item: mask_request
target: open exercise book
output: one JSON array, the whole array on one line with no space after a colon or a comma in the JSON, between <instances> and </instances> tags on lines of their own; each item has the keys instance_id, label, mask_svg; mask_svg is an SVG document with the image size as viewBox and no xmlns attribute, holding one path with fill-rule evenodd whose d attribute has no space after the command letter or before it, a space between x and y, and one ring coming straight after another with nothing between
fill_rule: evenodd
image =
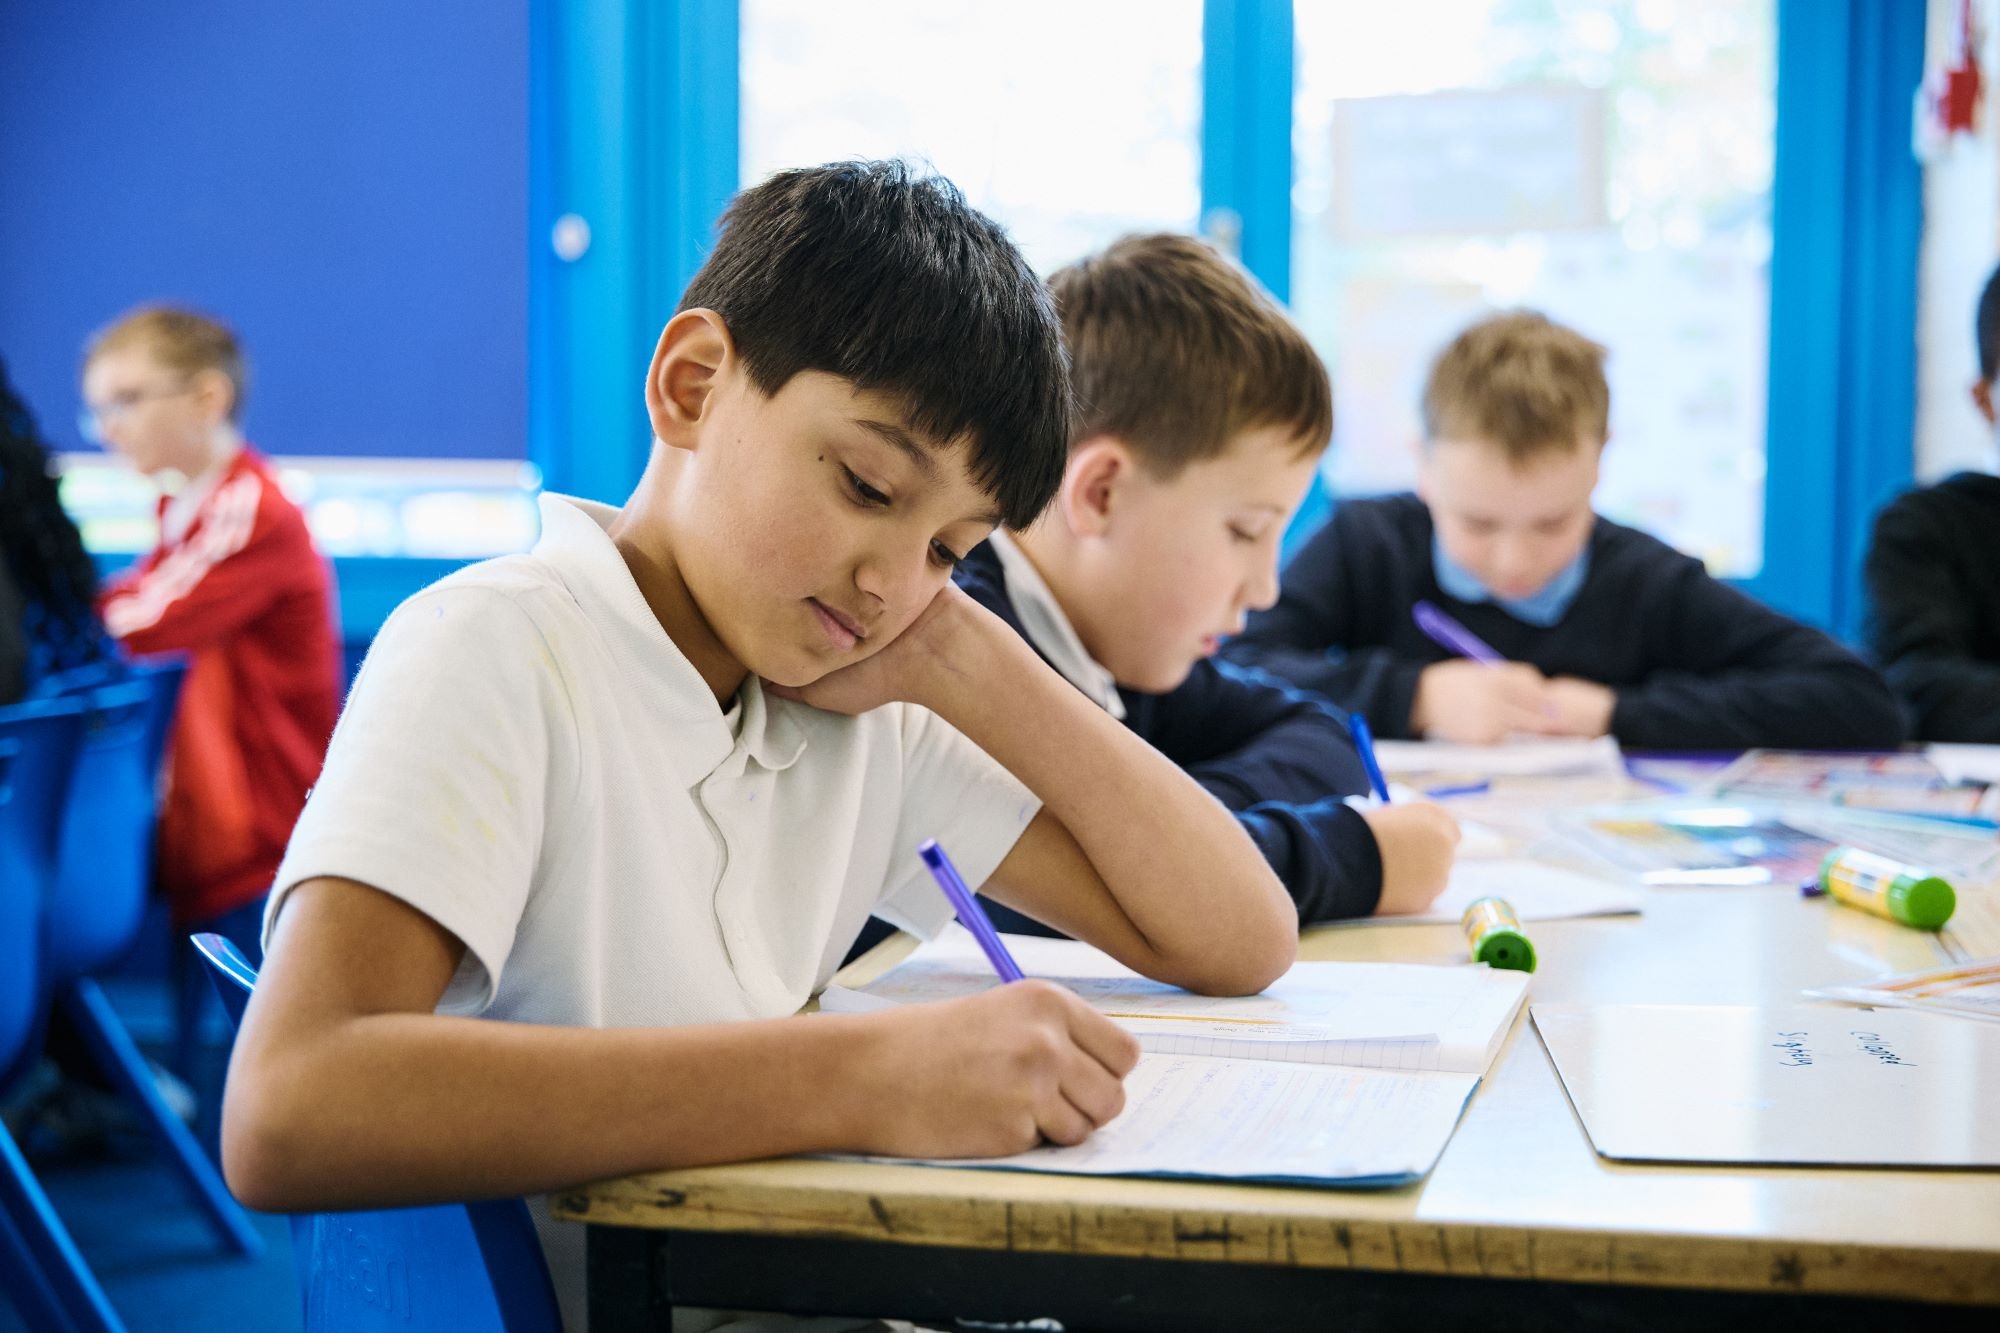
<instances>
[{"instance_id":1,"label":"open exercise book","mask_svg":"<svg viewBox=\"0 0 2000 1333\"><path fill-rule=\"evenodd\" d=\"M1438 1159L1469 1096L1496 1053L1526 995L1527 975L1484 968L1358 963L1301 963L1256 997L1209 998L1144 979L1092 947L1073 941L1007 936L1007 945L1025 972L1066 986L1136 1035L1145 1054L1126 1081L1127 1107L1119 1117L1076 1147L1046 1145L1012 1157L936 1164L1081 1174L1173 1176L1361 1186L1402 1184L1422 1177ZM823 1010L848 1012L968 995L1000 984L970 936L956 925L884 976L861 989L831 988L820 997Z\"/></svg>"}]
</instances>

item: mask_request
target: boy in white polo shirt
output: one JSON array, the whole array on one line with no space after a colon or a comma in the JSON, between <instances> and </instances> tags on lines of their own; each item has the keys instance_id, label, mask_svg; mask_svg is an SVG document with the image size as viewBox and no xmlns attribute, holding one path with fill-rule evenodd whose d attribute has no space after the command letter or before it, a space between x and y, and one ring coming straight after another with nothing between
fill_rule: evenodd
<instances>
[{"instance_id":1,"label":"boy in white polo shirt","mask_svg":"<svg viewBox=\"0 0 2000 1333\"><path fill-rule=\"evenodd\" d=\"M527 1193L638 1170L822 1150L973 1157L1080 1139L1118 1113L1135 1043L1068 993L1037 982L891 1013L794 1020L872 911L929 932L950 915L913 851L936 836L983 892L1163 980L1215 993L1257 991L1291 963L1297 916L1262 856L1221 804L1044 665L1023 640L951 584L951 567L1000 523L1025 527L1055 491L1067 452L1068 379L1048 297L1003 233L945 183L891 164L852 163L781 174L742 194L659 342L644 390L656 446L622 511L548 496L536 550L463 570L401 606L371 649L271 895L265 968L235 1051L222 1130L229 1183L253 1207L290 1210ZM569 1321L580 1322L580 1255L550 1251Z\"/></svg>"}]
</instances>

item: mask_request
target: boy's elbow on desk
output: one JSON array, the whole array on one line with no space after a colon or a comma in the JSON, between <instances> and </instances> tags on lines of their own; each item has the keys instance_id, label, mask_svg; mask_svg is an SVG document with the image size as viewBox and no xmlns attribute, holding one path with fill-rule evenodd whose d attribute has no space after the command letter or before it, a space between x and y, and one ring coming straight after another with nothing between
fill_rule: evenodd
<instances>
[{"instance_id":1,"label":"boy's elbow on desk","mask_svg":"<svg viewBox=\"0 0 2000 1333\"><path fill-rule=\"evenodd\" d=\"M1290 901L1281 895L1282 913L1244 912L1234 931L1209 930L1207 940L1195 943L1184 957L1163 960L1163 967L1154 977L1199 994L1220 996L1253 994L1263 990L1283 976L1297 958L1298 920Z\"/></svg>"}]
</instances>

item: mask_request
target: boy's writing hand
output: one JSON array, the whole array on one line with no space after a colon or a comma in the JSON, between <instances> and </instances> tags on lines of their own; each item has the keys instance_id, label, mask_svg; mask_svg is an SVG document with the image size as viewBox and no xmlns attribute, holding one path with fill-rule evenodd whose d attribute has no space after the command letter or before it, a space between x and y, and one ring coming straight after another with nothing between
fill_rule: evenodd
<instances>
[{"instance_id":1,"label":"boy's writing hand","mask_svg":"<svg viewBox=\"0 0 2000 1333\"><path fill-rule=\"evenodd\" d=\"M1457 820L1439 804L1428 802L1410 802L1365 810L1362 815L1376 837L1382 864L1382 887L1375 914L1379 915L1411 914L1426 911L1446 886L1461 833Z\"/></svg>"},{"instance_id":2,"label":"boy's writing hand","mask_svg":"<svg viewBox=\"0 0 2000 1333\"><path fill-rule=\"evenodd\" d=\"M1593 738L1606 734L1609 730L1617 697L1610 688L1592 681L1564 676L1547 680L1543 694L1547 716L1538 730L1547 734Z\"/></svg>"},{"instance_id":3,"label":"boy's writing hand","mask_svg":"<svg viewBox=\"0 0 2000 1333\"><path fill-rule=\"evenodd\" d=\"M1546 678L1533 666L1516 662L1492 665L1461 659L1426 666L1420 675L1411 714L1412 728L1417 734L1457 743L1494 744L1513 734L1545 732L1551 725Z\"/></svg>"},{"instance_id":4,"label":"boy's writing hand","mask_svg":"<svg viewBox=\"0 0 2000 1333\"><path fill-rule=\"evenodd\" d=\"M869 1016L881 1038L862 1076L870 1091L860 1147L866 1152L936 1157L990 1157L1022 1152L1043 1142L1074 1145L1119 1114L1124 1105L1123 1077L1135 1066L1140 1052L1136 1039L1067 990L1046 981L1030 980L1004 985L972 997L892 1010Z\"/></svg>"}]
</instances>

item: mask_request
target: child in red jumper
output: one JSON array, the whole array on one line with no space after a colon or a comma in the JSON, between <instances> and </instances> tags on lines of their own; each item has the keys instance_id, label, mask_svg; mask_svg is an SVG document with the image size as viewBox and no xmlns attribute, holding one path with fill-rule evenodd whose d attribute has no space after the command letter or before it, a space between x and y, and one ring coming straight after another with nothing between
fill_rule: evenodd
<instances>
[{"instance_id":1,"label":"child in red jumper","mask_svg":"<svg viewBox=\"0 0 2000 1333\"><path fill-rule=\"evenodd\" d=\"M106 588L99 605L108 630L134 653L183 652L191 659L171 742L158 839L157 879L181 932L220 926L246 949L255 943L258 912L308 790L318 775L338 709L340 683L330 578L299 509L283 494L267 462L245 443L238 427L244 400L245 368L234 334L214 320L183 310L155 306L130 313L95 336L87 350L82 373L87 423L98 438L161 487L159 544Z\"/></svg>"}]
</instances>

